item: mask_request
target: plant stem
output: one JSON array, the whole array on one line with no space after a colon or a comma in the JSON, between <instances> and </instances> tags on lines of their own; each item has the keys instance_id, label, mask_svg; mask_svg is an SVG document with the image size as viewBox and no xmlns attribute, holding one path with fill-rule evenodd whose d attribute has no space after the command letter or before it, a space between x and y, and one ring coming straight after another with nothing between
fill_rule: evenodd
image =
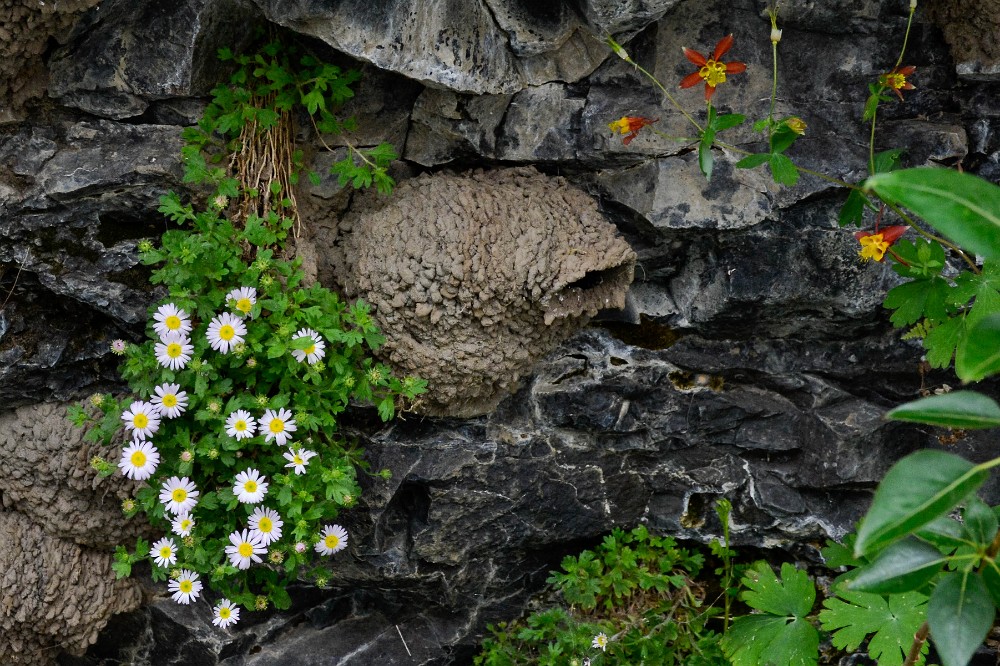
<instances>
[{"instance_id":1,"label":"plant stem","mask_svg":"<svg viewBox=\"0 0 1000 666\"><path fill-rule=\"evenodd\" d=\"M773 64L772 83L772 87L769 112L768 117L768 145L770 151L772 143L774 119L774 113L776 102L776 97L778 81L778 75L777 42L772 41L772 60Z\"/></svg>"},{"instance_id":2,"label":"plant stem","mask_svg":"<svg viewBox=\"0 0 1000 666\"><path fill-rule=\"evenodd\" d=\"M891 209L904 221L919 234L948 248L959 255L969 266L973 273L979 275L981 271L973 259L968 256L959 246L941 237L926 231L921 228L895 204L889 201L883 199L884 203Z\"/></svg>"},{"instance_id":3,"label":"plant stem","mask_svg":"<svg viewBox=\"0 0 1000 666\"><path fill-rule=\"evenodd\" d=\"M642 73L653 82L676 109L691 123L695 126L699 133L703 132L703 128L677 101L669 91L661 84L657 78L630 58L625 58L626 62L633 65L636 69Z\"/></svg>"},{"instance_id":4,"label":"plant stem","mask_svg":"<svg viewBox=\"0 0 1000 666\"><path fill-rule=\"evenodd\" d=\"M908 654L903 666L914 666L919 658L922 648L928 637L929 633L929 624L925 621L916 632Z\"/></svg>"}]
</instances>

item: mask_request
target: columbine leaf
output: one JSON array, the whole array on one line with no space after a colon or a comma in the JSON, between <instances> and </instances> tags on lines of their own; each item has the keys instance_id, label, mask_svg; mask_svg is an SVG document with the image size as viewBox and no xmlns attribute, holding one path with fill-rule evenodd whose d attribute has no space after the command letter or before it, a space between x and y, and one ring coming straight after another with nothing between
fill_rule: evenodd
<instances>
[{"instance_id":1,"label":"columbine leaf","mask_svg":"<svg viewBox=\"0 0 1000 666\"><path fill-rule=\"evenodd\" d=\"M886 418L949 427L972 429L1000 427L1000 405L985 395L970 391L954 391L946 394L932 396L901 405L887 413Z\"/></svg>"},{"instance_id":2,"label":"columbine leaf","mask_svg":"<svg viewBox=\"0 0 1000 666\"><path fill-rule=\"evenodd\" d=\"M769 158L769 165L775 182L789 186L793 186L797 183L799 176L798 171L795 167L793 162L787 157L779 153L772 153Z\"/></svg>"},{"instance_id":3,"label":"columbine leaf","mask_svg":"<svg viewBox=\"0 0 1000 666\"><path fill-rule=\"evenodd\" d=\"M766 561L757 561L743 576L742 583L747 590L740 597L752 608L774 615L804 617L808 615L815 601L815 587L805 572L797 570L792 564L783 563L780 581Z\"/></svg>"},{"instance_id":4,"label":"columbine leaf","mask_svg":"<svg viewBox=\"0 0 1000 666\"><path fill-rule=\"evenodd\" d=\"M905 152L905 149L892 149L877 153L874 157L874 161L875 173L886 173L898 169L901 155Z\"/></svg>"},{"instance_id":5,"label":"columbine leaf","mask_svg":"<svg viewBox=\"0 0 1000 666\"><path fill-rule=\"evenodd\" d=\"M901 537L919 529L954 508L975 492L985 481L989 474L959 456L941 451L922 450L903 458L892 467L877 488L871 507L860 524L854 550L856 556L866 556Z\"/></svg>"},{"instance_id":6,"label":"columbine leaf","mask_svg":"<svg viewBox=\"0 0 1000 666\"><path fill-rule=\"evenodd\" d=\"M896 310L889 319L895 327L910 326L924 317L937 324L947 318L948 314L945 304L949 296L950 285L941 277L936 276L932 278L916 280L899 285L888 292L883 302L884 308Z\"/></svg>"},{"instance_id":7,"label":"columbine leaf","mask_svg":"<svg viewBox=\"0 0 1000 666\"><path fill-rule=\"evenodd\" d=\"M996 610L980 574L954 572L946 575L935 588L928 605L927 618L932 639L944 666L966 666L976 650L982 643L992 626Z\"/></svg>"},{"instance_id":8,"label":"columbine leaf","mask_svg":"<svg viewBox=\"0 0 1000 666\"><path fill-rule=\"evenodd\" d=\"M869 635L868 654L882 666L899 666L903 663L913 641L913 636L923 622L926 612L927 597L917 592L891 595L888 599L880 595L848 590L838 587L837 598L825 598L819 617L822 629L831 632L833 645L849 652L855 651ZM926 642L922 652L926 653Z\"/></svg>"},{"instance_id":9,"label":"columbine leaf","mask_svg":"<svg viewBox=\"0 0 1000 666\"><path fill-rule=\"evenodd\" d=\"M863 214L865 202L865 196L860 190L852 189L847 198L838 215L838 222L839 226L845 226L852 223L860 226L863 220Z\"/></svg>"},{"instance_id":10,"label":"columbine leaf","mask_svg":"<svg viewBox=\"0 0 1000 666\"><path fill-rule=\"evenodd\" d=\"M922 344L927 351L926 359L932 368L947 368L950 364L956 350L961 348L966 336L966 318L960 316L950 318L927 331Z\"/></svg>"},{"instance_id":11,"label":"columbine leaf","mask_svg":"<svg viewBox=\"0 0 1000 666\"><path fill-rule=\"evenodd\" d=\"M1000 187L978 177L949 169L933 168L916 168L877 174L865 180L864 188L875 192L882 198L910 209L947 237L967 250L988 258L1000 258Z\"/></svg>"},{"instance_id":12,"label":"columbine leaf","mask_svg":"<svg viewBox=\"0 0 1000 666\"><path fill-rule=\"evenodd\" d=\"M770 615L750 615L736 619L723 639L723 649L735 666L812 666L817 663L819 635L817 630L804 618L792 619Z\"/></svg>"},{"instance_id":13,"label":"columbine leaf","mask_svg":"<svg viewBox=\"0 0 1000 666\"><path fill-rule=\"evenodd\" d=\"M770 158L770 153L758 153L749 155L743 158L736 163L736 168L745 169L752 169L768 162Z\"/></svg>"},{"instance_id":14,"label":"columbine leaf","mask_svg":"<svg viewBox=\"0 0 1000 666\"><path fill-rule=\"evenodd\" d=\"M735 127L741 124L746 120L746 116L741 114L723 114L716 119L715 126L716 131L720 131L734 127Z\"/></svg>"},{"instance_id":15,"label":"columbine leaf","mask_svg":"<svg viewBox=\"0 0 1000 666\"><path fill-rule=\"evenodd\" d=\"M939 551L931 545L911 537L893 544L880 553L871 563L859 569L847 585L853 590L877 594L897 594L920 589L929 582L943 567L945 559Z\"/></svg>"}]
</instances>

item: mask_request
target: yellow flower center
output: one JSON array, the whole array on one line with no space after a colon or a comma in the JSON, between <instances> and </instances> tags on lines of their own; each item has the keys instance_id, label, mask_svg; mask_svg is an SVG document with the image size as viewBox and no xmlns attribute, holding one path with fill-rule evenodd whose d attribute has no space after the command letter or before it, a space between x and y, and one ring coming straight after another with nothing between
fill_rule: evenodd
<instances>
[{"instance_id":1,"label":"yellow flower center","mask_svg":"<svg viewBox=\"0 0 1000 666\"><path fill-rule=\"evenodd\" d=\"M180 524L181 531L186 531L190 530L192 523L190 519L183 519Z\"/></svg>"},{"instance_id":2,"label":"yellow flower center","mask_svg":"<svg viewBox=\"0 0 1000 666\"><path fill-rule=\"evenodd\" d=\"M143 429L147 427L149 420L145 414L141 413L136 413L133 418L133 423L135 427L139 429Z\"/></svg>"},{"instance_id":3,"label":"yellow flower center","mask_svg":"<svg viewBox=\"0 0 1000 666\"><path fill-rule=\"evenodd\" d=\"M301 456L297 454L294 454L293 458L293 462L297 465L303 465L306 463L305 462Z\"/></svg>"},{"instance_id":4,"label":"yellow flower center","mask_svg":"<svg viewBox=\"0 0 1000 666\"><path fill-rule=\"evenodd\" d=\"M172 554L170 546L163 546L160 550L160 558L166 560L170 558Z\"/></svg>"},{"instance_id":5,"label":"yellow flower center","mask_svg":"<svg viewBox=\"0 0 1000 666\"><path fill-rule=\"evenodd\" d=\"M237 420L234 425L234 429L239 432L243 432L243 431L247 430L248 426L247 422L243 420Z\"/></svg>"},{"instance_id":6,"label":"yellow flower center","mask_svg":"<svg viewBox=\"0 0 1000 666\"><path fill-rule=\"evenodd\" d=\"M258 523L258 531L265 533L271 533L273 526L272 521L266 517L262 517Z\"/></svg>"},{"instance_id":7,"label":"yellow flower center","mask_svg":"<svg viewBox=\"0 0 1000 666\"><path fill-rule=\"evenodd\" d=\"M227 324L220 327L219 332L219 337L223 340L230 341L235 335L235 331L232 326Z\"/></svg>"},{"instance_id":8,"label":"yellow flower center","mask_svg":"<svg viewBox=\"0 0 1000 666\"><path fill-rule=\"evenodd\" d=\"M240 298L236 303L236 309L246 314L250 312L253 304L249 298Z\"/></svg>"},{"instance_id":9,"label":"yellow flower center","mask_svg":"<svg viewBox=\"0 0 1000 666\"><path fill-rule=\"evenodd\" d=\"M182 322L178 316L174 315L171 315L165 318L164 323L169 330L177 330L181 328Z\"/></svg>"},{"instance_id":10,"label":"yellow flower center","mask_svg":"<svg viewBox=\"0 0 1000 666\"><path fill-rule=\"evenodd\" d=\"M334 534L330 534L325 537L324 541L324 545L329 549L334 549L338 546L340 542L340 538Z\"/></svg>"},{"instance_id":11,"label":"yellow flower center","mask_svg":"<svg viewBox=\"0 0 1000 666\"><path fill-rule=\"evenodd\" d=\"M175 394L167 394L162 397L162 404L164 407L171 408L177 406L178 402L177 398Z\"/></svg>"},{"instance_id":12,"label":"yellow flower center","mask_svg":"<svg viewBox=\"0 0 1000 666\"><path fill-rule=\"evenodd\" d=\"M138 468L143 467L146 463L147 457L143 451L139 450L133 453L130 458L130 461L133 466Z\"/></svg>"},{"instance_id":13,"label":"yellow flower center","mask_svg":"<svg viewBox=\"0 0 1000 666\"><path fill-rule=\"evenodd\" d=\"M284 431L285 427L283 420L278 418L273 418L269 424L269 429L271 432L276 434Z\"/></svg>"},{"instance_id":14,"label":"yellow flower center","mask_svg":"<svg viewBox=\"0 0 1000 666\"><path fill-rule=\"evenodd\" d=\"M726 81L726 65L713 59L709 59L703 67L699 70L699 74L706 82L709 86L714 87Z\"/></svg>"},{"instance_id":15,"label":"yellow flower center","mask_svg":"<svg viewBox=\"0 0 1000 666\"><path fill-rule=\"evenodd\" d=\"M186 579L179 582L179 590L183 593L190 594L193 588L193 585L191 580Z\"/></svg>"},{"instance_id":16,"label":"yellow flower center","mask_svg":"<svg viewBox=\"0 0 1000 666\"><path fill-rule=\"evenodd\" d=\"M885 85L891 88L899 90L903 88L907 83L905 75L898 73L891 73L884 76Z\"/></svg>"},{"instance_id":17,"label":"yellow flower center","mask_svg":"<svg viewBox=\"0 0 1000 666\"><path fill-rule=\"evenodd\" d=\"M249 493L253 493L257 491L257 483L252 480L247 480L244 484L244 488L245 492Z\"/></svg>"},{"instance_id":18,"label":"yellow flower center","mask_svg":"<svg viewBox=\"0 0 1000 666\"><path fill-rule=\"evenodd\" d=\"M167 356L171 358L178 358L182 353L182 345L178 343L171 343L167 345L166 350Z\"/></svg>"},{"instance_id":19,"label":"yellow flower center","mask_svg":"<svg viewBox=\"0 0 1000 666\"><path fill-rule=\"evenodd\" d=\"M238 551L241 557L246 558L250 558L253 554L253 547L249 542L244 542L239 545Z\"/></svg>"},{"instance_id":20,"label":"yellow flower center","mask_svg":"<svg viewBox=\"0 0 1000 666\"><path fill-rule=\"evenodd\" d=\"M312 344L307 348L303 350L306 355L310 355L314 353L316 349L316 345Z\"/></svg>"},{"instance_id":21,"label":"yellow flower center","mask_svg":"<svg viewBox=\"0 0 1000 666\"><path fill-rule=\"evenodd\" d=\"M871 260L881 261L889 247L889 243L884 240L883 234L880 233L860 238L860 243L862 248L859 252L862 259L866 261Z\"/></svg>"},{"instance_id":22,"label":"yellow flower center","mask_svg":"<svg viewBox=\"0 0 1000 666\"><path fill-rule=\"evenodd\" d=\"M224 620L230 618L231 614L231 609L225 606L221 606L218 612L219 618Z\"/></svg>"},{"instance_id":23,"label":"yellow flower center","mask_svg":"<svg viewBox=\"0 0 1000 666\"><path fill-rule=\"evenodd\" d=\"M173 490L171 495L172 499L175 503L183 503L187 498L187 491L182 488L178 488Z\"/></svg>"}]
</instances>

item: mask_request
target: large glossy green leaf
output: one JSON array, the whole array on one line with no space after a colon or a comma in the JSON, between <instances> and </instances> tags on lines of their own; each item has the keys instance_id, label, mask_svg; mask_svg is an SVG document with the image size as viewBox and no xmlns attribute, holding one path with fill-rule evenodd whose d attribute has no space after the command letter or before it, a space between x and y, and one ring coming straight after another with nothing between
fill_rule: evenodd
<instances>
[{"instance_id":1,"label":"large glossy green leaf","mask_svg":"<svg viewBox=\"0 0 1000 666\"><path fill-rule=\"evenodd\" d=\"M859 528L854 550L856 556L867 556L898 539L915 531L951 510L975 492L987 480L988 474L960 456L940 451L921 450L902 459L891 468L877 489L870 509L863 519Z\"/></svg>"},{"instance_id":2,"label":"large glossy green leaf","mask_svg":"<svg viewBox=\"0 0 1000 666\"><path fill-rule=\"evenodd\" d=\"M916 168L877 174L867 179L863 186L865 190L873 191L885 200L904 206L918 215L936 229L968 251L989 258L1000 258L1000 188L981 178L949 169L935 168Z\"/></svg>"},{"instance_id":3,"label":"large glossy green leaf","mask_svg":"<svg viewBox=\"0 0 1000 666\"><path fill-rule=\"evenodd\" d=\"M848 584L849 589L878 594L894 594L917 590L927 584L943 567L945 559L937 549L929 544L910 537L893 544L880 553L871 563L861 568Z\"/></svg>"},{"instance_id":4,"label":"large glossy green leaf","mask_svg":"<svg viewBox=\"0 0 1000 666\"><path fill-rule=\"evenodd\" d=\"M899 406L887 413L886 418L896 420L923 423L941 426L970 429L1000 427L1000 405L985 395L970 391L954 391L946 394L931 396Z\"/></svg>"},{"instance_id":5,"label":"large glossy green leaf","mask_svg":"<svg viewBox=\"0 0 1000 666\"><path fill-rule=\"evenodd\" d=\"M944 666L966 666L974 653L986 637L993 624L995 608L981 577L974 573L953 572L946 575L935 588L928 605L928 621L932 639Z\"/></svg>"},{"instance_id":6,"label":"large glossy green leaf","mask_svg":"<svg viewBox=\"0 0 1000 666\"><path fill-rule=\"evenodd\" d=\"M956 358L956 373L964 382L977 381L994 374L1000 372L1000 312L985 317L970 327L964 339L964 344L958 347Z\"/></svg>"}]
</instances>

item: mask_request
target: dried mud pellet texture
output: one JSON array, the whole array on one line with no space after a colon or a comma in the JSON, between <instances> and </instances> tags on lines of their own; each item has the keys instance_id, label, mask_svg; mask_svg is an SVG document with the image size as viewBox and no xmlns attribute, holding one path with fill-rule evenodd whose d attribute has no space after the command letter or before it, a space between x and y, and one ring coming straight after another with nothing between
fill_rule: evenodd
<instances>
[{"instance_id":1,"label":"dried mud pellet texture","mask_svg":"<svg viewBox=\"0 0 1000 666\"><path fill-rule=\"evenodd\" d=\"M0 0L0 120L13 116L20 111L27 100L42 94L46 85L47 77L43 59L51 38L64 40L83 12L98 4L101 0Z\"/></svg>"},{"instance_id":2,"label":"dried mud pellet texture","mask_svg":"<svg viewBox=\"0 0 1000 666\"><path fill-rule=\"evenodd\" d=\"M83 432L68 422L64 405L45 404L28 406L0 414L0 499L0 532L6 536L0 543L0 573L3 577L0 604L0 662L16 664L53 664L59 653L82 654L113 614L138 608L142 597L138 584L129 579L116 580L111 565L114 544L133 544L143 526L140 520L124 520L119 502L130 495L136 483L117 474L103 479L89 466L90 459L97 454L116 461L119 446L101 446L83 441Z\"/></svg>"},{"instance_id":3,"label":"dried mud pellet texture","mask_svg":"<svg viewBox=\"0 0 1000 666\"><path fill-rule=\"evenodd\" d=\"M390 198L368 199L342 219L336 248L318 246L335 265L334 271L349 296L363 298L374 306L375 318L388 342L382 352L399 374L419 376L429 381L429 390L416 408L431 415L466 417L487 413L515 389L537 360L585 324L598 310L621 308L633 276L635 254L598 209L592 197L560 178L548 177L531 168L477 171L469 175L426 174L401 184Z\"/></svg>"}]
</instances>

